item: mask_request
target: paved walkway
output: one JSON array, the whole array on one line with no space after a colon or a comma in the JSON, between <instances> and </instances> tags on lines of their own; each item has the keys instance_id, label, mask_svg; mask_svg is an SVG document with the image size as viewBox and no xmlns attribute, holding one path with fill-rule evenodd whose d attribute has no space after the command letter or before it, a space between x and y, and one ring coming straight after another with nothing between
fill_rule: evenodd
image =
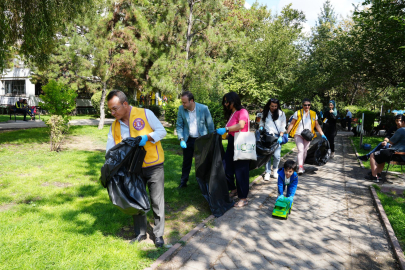
<instances>
[{"instance_id":1,"label":"paved walkway","mask_svg":"<svg viewBox=\"0 0 405 270\"><path fill-rule=\"evenodd\" d=\"M250 195L248 207L241 209L232 209L202 230L194 237L169 261L161 265L159 269L314 269L397 269L398 267L388 243L388 241L372 201L368 187L371 183L362 180L366 171L360 168L349 139L345 134L339 134L336 139L336 157L323 167L306 166L307 172L299 178L299 183L292 212L287 220L274 219L271 215L277 194L275 179L257 184ZM295 152L289 158L295 157Z\"/></svg>"}]
</instances>

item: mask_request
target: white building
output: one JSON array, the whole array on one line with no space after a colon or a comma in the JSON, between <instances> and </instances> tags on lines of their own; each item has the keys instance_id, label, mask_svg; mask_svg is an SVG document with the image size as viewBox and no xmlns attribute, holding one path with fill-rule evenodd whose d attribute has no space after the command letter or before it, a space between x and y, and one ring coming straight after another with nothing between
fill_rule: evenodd
<instances>
[{"instance_id":1,"label":"white building","mask_svg":"<svg viewBox=\"0 0 405 270\"><path fill-rule=\"evenodd\" d=\"M38 96L40 93L40 84L35 85L29 80L31 73L30 69L22 67L15 67L12 69L6 69L0 76L0 105L14 105L16 101L20 98L27 99L29 106L38 106L39 100Z\"/></svg>"}]
</instances>

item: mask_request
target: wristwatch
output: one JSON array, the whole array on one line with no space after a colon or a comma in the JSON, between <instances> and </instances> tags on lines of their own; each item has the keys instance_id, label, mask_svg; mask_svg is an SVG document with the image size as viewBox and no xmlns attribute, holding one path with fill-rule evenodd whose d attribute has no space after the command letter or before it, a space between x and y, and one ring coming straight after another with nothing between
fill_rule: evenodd
<instances>
[{"instance_id":1,"label":"wristwatch","mask_svg":"<svg viewBox=\"0 0 405 270\"><path fill-rule=\"evenodd\" d=\"M229 129L228 126L227 128L226 126L225 128L228 133Z\"/></svg>"}]
</instances>

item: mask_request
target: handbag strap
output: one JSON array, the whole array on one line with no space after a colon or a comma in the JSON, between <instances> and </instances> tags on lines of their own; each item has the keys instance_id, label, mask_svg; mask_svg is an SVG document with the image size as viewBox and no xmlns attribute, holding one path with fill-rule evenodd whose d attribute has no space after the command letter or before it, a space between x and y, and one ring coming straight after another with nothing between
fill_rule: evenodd
<instances>
[{"instance_id":1,"label":"handbag strap","mask_svg":"<svg viewBox=\"0 0 405 270\"><path fill-rule=\"evenodd\" d=\"M273 123L277 130L278 134L279 136L280 134L280 133L278 129L276 124L273 119L271 115L271 119Z\"/></svg>"},{"instance_id":2,"label":"handbag strap","mask_svg":"<svg viewBox=\"0 0 405 270\"><path fill-rule=\"evenodd\" d=\"M302 110L303 111L301 115L302 124L303 126L303 131L305 128L303 120L304 116L304 111ZM311 125L311 130L312 128L312 118L310 114L310 109L309 112L308 111L310 117Z\"/></svg>"}]
</instances>

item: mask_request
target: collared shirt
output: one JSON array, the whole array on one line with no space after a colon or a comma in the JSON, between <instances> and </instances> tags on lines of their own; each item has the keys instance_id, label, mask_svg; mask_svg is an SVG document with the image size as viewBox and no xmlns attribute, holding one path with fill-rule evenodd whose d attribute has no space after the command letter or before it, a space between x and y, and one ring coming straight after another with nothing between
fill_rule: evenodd
<instances>
[{"instance_id":1,"label":"collared shirt","mask_svg":"<svg viewBox=\"0 0 405 270\"><path fill-rule=\"evenodd\" d=\"M195 106L193 111L188 110L189 116L189 131L190 137L195 137L193 138L199 137L199 135L197 123L196 106Z\"/></svg>"},{"instance_id":2,"label":"collared shirt","mask_svg":"<svg viewBox=\"0 0 405 270\"><path fill-rule=\"evenodd\" d=\"M153 132L149 133L153 140L154 141L150 141L155 144L156 143L165 137L167 133L163 126L159 120L155 115L153 112L148 109L145 109L148 122L153 131ZM130 137L130 132L129 127L120 120L118 120L120 123L121 136L123 140L124 139L128 137ZM112 133L111 126L108 135L107 144L106 148L106 152L110 149L115 146L115 142Z\"/></svg>"},{"instance_id":3,"label":"collared shirt","mask_svg":"<svg viewBox=\"0 0 405 270\"><path fill-rule=\"evenodd\" d=\"M352 114L349 110L346 115L346 117L352 118Z\"/></svg>"}]
</instances>

